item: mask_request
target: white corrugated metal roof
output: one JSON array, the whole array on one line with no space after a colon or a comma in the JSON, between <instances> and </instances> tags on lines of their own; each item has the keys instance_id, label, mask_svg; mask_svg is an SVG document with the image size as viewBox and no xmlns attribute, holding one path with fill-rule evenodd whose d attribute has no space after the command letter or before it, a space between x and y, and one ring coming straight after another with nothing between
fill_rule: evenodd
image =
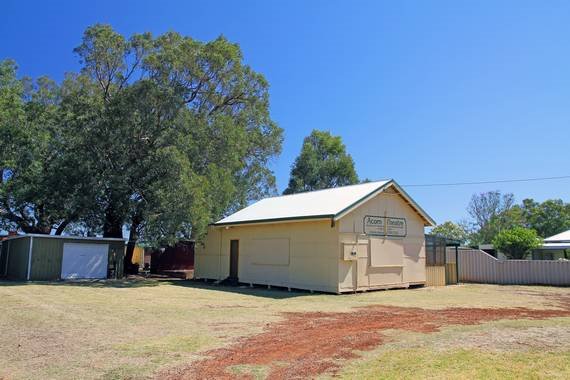
<instances>
[{"instance_id":1,"label":"white corrugated metal roof","mask_svg":"<svg viewBox=\"0 0 570 380\"><path fill-rule=\"evenodd\" d=\"M285 220L306 219L331 218L337 219L349 209L367 200L371 196L390 185L394 185L410 203L428 222L433 224L433 220L418 206L408 196L392 179L374 182L294 194L268 198L259 201L229 216L218 221L213 225L225 225L268 222Z\"/></svg>"},{"instance_id":2,"label":"white corrugated metal roof","mask_svg":"<svg viewBox=\"0 0 570 380\"><path fill-rule=\"evenodd\" d=\"M570 230L568 230L544 239L545 242L570 242Z\"/></svg>"}]
</instances>

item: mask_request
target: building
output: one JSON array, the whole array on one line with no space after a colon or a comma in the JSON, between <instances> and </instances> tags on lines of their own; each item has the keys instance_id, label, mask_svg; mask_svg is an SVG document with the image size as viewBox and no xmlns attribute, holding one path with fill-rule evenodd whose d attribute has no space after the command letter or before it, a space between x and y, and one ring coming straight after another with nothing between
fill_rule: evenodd
<instances>
[{"instance_id":1,"label":"building","mask_svg":"<svg viewBox=\"0 0 570 380\"><path fill-rule=\"evenodd\" d=\"M549 260L570 259L570 230L568 230L544 239L543 244L541 247L533 252L532 257L535 260Z\"/></svg>"},{"instance_id":2,"label":"building","mask_svg":"<svg viewBox=\"0 0 570 380\"><path fill-rule=\"evenodd\" d=\"M0 254L0 277L17 280L42 280L81 279L90 278L94 279L119 278L123 277L123 265L125 246L125 241L122 239L79 237L28 234L7 237L2 243Z\"/></svg>"},{"instance_id":3,"label":"building","mask_svg":"<svg viewBox=\"0 0 570 380\"><path fill-rule=\"evenodd\" d=\"M426 278L424 227L436 224L394 180L386 180L324 190L267 198L241 210L211 225L204 242L196 244L195 278L235 281L250 284L258 284L337 293L361 290L394 288L425 284Z\"/></svg>"},{"instance_id":4,"label":"building","mask_svg":"<svg viewBox=\"0 0 570 380\"><path fill-rule=\"evenodd\" d=\"M192 240L179 240L176 244L156 249L151 251L150 268L152 273L163 274L186 279L193 278L195 253L195 242Z\"/></svg>"}]
</instances>

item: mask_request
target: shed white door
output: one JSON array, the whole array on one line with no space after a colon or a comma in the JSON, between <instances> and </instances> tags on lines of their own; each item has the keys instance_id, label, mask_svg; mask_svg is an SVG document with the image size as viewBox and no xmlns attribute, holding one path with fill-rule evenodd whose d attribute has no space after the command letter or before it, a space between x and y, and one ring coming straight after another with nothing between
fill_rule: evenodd
<instances>
[{"instance_id":1,"label":"shed white door","mask_svg":"<svg viewBox=\"0 0 570 380\"><path fill-rule=\"evenodd\" d=\"M62 279L96 279L107 278L108 256L108 244L102 244L66 243L64 243L61 276Z\"/></svg>"}]
</instances>

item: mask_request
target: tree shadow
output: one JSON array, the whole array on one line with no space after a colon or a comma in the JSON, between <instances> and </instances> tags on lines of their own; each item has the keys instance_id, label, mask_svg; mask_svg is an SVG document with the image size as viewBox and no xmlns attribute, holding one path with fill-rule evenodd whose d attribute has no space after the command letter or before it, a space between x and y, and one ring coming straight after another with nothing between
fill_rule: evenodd
<instances>
[{"instance_id":1,"label":"tree shadow","mask_svg":"<svg viewBox=\"0 0 570 380\"><path fill-rule=\"evenodd\" d=\"M276 287L272 285L270 289L265 285L256 285L250 286L246 284L231 285L223 284L217 284L210 282L205 282L198 280L187 280L183 281L176 281L171 284L173 285L187 287L197 289L211 290L216 291L267 298L276 299L286 299L298 297L311 297L320 294L325 294L320 292L311 293L310 291L299 289L289 289L285 287Z\"/></svg>"},{"instance_id":2,"label":"tree shadow","mask_svg":"<svg viewBox=\"0 0 570 380\"><path fill-rule=\"evenodd\" d=\"M10 280L2 279L0 282L0 287L21 286L41 285L50 286L81 287L104 288L127 288L150 287L159 286L161 282L153 279L145 280L122 279L116 280L65 280L43 281L30 281Z\"/></svg>"},{"instance_id":3,"label":"tree shadow","mask_svg":"<svg viewBox=\"0 0 570 380\"><path fill-rule=\"evenodd\" d=\"M75 287L100 288L133 288L156 287L162 285L171 285L191 289L209 290L249 296L277 299L286 299L298 297L311 297L319 294L319 292L313 293L305 290L297 289L288 290L288 288L271 286L271 289L261 285L254 285L253 287L243 284L234 285L218 284L211 282L205 282L197 280L188 280L168 278L130 279L106 280L69 280L47 281L13 281L4 279L0 279L0 287L9 287L39 285L50 286Z\"/></svg>"}]
</instances>

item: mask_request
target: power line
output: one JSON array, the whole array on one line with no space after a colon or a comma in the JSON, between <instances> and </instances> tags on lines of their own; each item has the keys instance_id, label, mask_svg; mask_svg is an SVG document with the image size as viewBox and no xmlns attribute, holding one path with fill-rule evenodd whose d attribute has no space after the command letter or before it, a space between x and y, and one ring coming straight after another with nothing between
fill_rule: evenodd
<instances>
[{"instance_id":1,"label":"power line","mask_svg":"<svg viewBox=\"0 0 570 380\"><path fill-rule=\"evenodd\" d=\"M545 177L519 179L494 180L490 181L478 181L466 182L444 183L419 184L415 184L401 185L404 187L432 187L455 186L472 185L489 184L510 183L521 182L544 181L549 180L553 180L570 179L570 175L565 176Z\"/></svg>"}]
</instances>

